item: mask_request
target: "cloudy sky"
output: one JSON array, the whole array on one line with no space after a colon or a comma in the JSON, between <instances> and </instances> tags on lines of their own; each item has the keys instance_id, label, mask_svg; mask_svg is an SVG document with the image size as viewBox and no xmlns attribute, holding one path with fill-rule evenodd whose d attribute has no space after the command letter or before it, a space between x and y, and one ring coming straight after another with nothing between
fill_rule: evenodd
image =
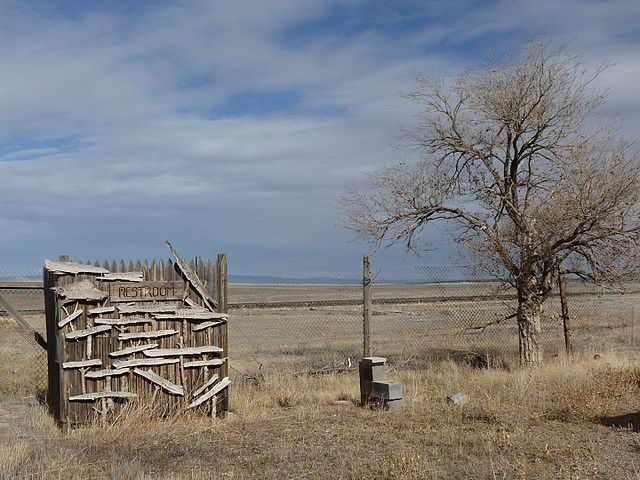
<instances>
[{"instance_id":1,"label":"cloudy sky","mask_svg":"<svg viewBox=\"0 0 640 480\"><path fill-rule=\"evenodd\" d=\"M609 61L611 66L599 81L611 91L602 115L619 116L628 135L640 137L640 4L637 0L385 1L345 0L168 1L0 0L0 268L40 266L43 259L68 253L73 259L168 257L162 240L170 239L185 256L227 254L232 274L287 274L358 270L366 245L358 243L343 226L339 197L351 183L361 181L367 172L383 164L412 158L415 153L398 147L402 131L414 123L416 111L399 94L413 87L417 75L449 76L492 57L516 54L529 39L542 36L551 44L568 43L568 50L590 62ZM377 266L451 263L449 241L434 232L431 243L434 250L416 259L397 249L375 254Z\"/></svg>"}]
</instances>

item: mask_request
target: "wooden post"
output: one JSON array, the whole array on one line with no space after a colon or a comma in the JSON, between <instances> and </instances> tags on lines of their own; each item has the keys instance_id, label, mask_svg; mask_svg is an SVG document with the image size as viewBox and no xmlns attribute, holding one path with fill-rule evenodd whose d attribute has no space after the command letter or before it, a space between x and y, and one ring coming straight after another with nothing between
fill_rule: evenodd
<instances>
[{"instance_id":1,"label":"wooden post","mask_svg":"<svg viewBox=\"0 0 640 480\"><path fill-rule=\"evenodd\" d=\"M566 354L570 356L573 354L573 348L571 342L571 333L570 320L568 310L566 287L566 282L564 274L560 265L558 265L558 283L561 306L561 313L563 324L565 347Z\"/></svg>"},{"instance_id":2,"label":"wooden post","mask_svg":"<svg viewBox=\"0 0 640 480\"><path fill-rule=\"evenodd\" d=\"M227 287L228 283L227 264L226 254L218 254L216 262L216 299L218 302L218 312L224 313L228 313L228 296ZM224 322L220 327L220 347L224 350L221 354L222 358L228 358L228 322ZM230 405L229 400L229 390L227 387L220 395L220 410L216 409L222 418L226 417ZM229 374L228 360L223 363L220 369L220 374L221 378L226 378ZM212 400L215 402L218 400Z\"/></svg>"},{"instance_id":3,"label":"wooden post","mask_svg":"<svg viewBox=\"0 0 640 480\"><path fill-rule=\"evenodd\" d=\"M370 260L368 255L364 255L363 258L363 357L370 357L372 354L370 334L371 301L372 303L371 288Z\"/></svg>"}]
</instances>

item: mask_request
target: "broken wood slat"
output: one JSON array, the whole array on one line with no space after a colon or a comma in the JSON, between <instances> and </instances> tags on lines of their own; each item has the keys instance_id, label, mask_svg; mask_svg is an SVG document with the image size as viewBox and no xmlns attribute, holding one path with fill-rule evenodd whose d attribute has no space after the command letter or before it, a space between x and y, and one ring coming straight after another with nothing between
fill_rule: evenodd
<instances>
[{"instance_id":1,"label":"broken wood slat","mask_svg":"<svg viewBox=\"0 0 640 480\"><path fill-rule=\"evenodd\" d=\"M141 317L127 317L125 318L120 318L116 319L108 318L98 318L93 321L97 324L117 326L131 325L151 323L153 319Z\"/></svg>"},{"instance_id":2,"label":"broken wood slat","mask_svg":"<svg viewBox=\"0 0 640 480\"><path fill-rule=\"evenodd\" d=\"M151 349L157 348L159 344L152 343L142 345L129 347L124 349L110 352L109 355L111 357L117 357L126 356L134 353L141 352Z\"/></svg>"},{"instance_id":3,"label":"broken wood slat","mask_svg":"<svg viewBox=\"0 0 640 480\"><path fill-rule=\"evenodd\" d=\"M119 391L103 391L99 392L95 392L72 396L69 397L69 401L94 401L99 399L108 398L136 398L137 394L129 392Z\"/></svg>"},{"instance_id":4,"label":"broken wood slat","mask_svg":"<svg viewBox=\"0 0 640 480\"><path fill-rule=\"evenodd\" d=\"M192 397L196 397L206 390L209 387L219 378L219 374L213 374L205 383L192 393Z\"/></svg>"},{"instance_id":5,"label":"broken wood slat","mask_svg":"<svg viewBox=\"0 0 640 480\"><path fill-rule=\"evenodd\" d=\"M125 368L121 369L107 369L95 371L88 372L85 374L85 378L94 379L99 379L109 377L122 375L128 373L130 369Z\"/></svg>"},{"instance_id":6,"label":"broken wood slat","mask_svg":"<svg viewBox=\"0 0 640 480\"><path fill-rule=\"evenodd\" d=\"M203 403L207 400L214 396L228 386L231 382L229 377L225 377L218 383L212 388L186 407L188 409L193 408Z\"/></svg>"},{"instance_id":7,"label":"broken wood slat","mask_svg":"<svg viewBox=\"0 0 640 480\"><path fill-rule=\"evenodd\" d=\"M111 327L107 325L100 325L98 326L92 327L85 329L77 330L67 333L66 338L68 340L75 340L93 335L99 334L111 330Z\"/></svg>"},{"instance_id":8,"label":"broken wood slat","mask_svg":"<svg viewBox=\"0 0 640 480\"><path fill-rule=\"evenodd\" d=\"M110 272L107 269L71 262L61 262L45 259L45 268L56 275L88 273L93 274L105 274Z\"/></svg>"},{"instance_id":9,"label":"broken wood slat","mask_svg":"<svg viewBox=\"0 0 640 480\"><path fill-rule=\"evenodd\" d=\"M97 315L111 313L115 312L115 307L111 306L107 307L101 307L90 309L87 311L88 315Z\"/></svg>"},{"instance_id":10,"label":"broken wood slat","mask_svg":"<svg viewBox=\"0 0 640 480\"><path fill-rule=\"evenodd\" d=\"M218 353L223 352L221 348L216 346L212 346L204 345L206 346L195 347L173 348L144 351L144 355L148 357L179 356L191 356L209 353Z\"/></svg>"},{"instance_id":11,"label":"broken wood slat","mask_svg":"<svg viewBox=\"0 0 640 480\"><path fill-rule=\"evenodd\" d=\"M184 388L181 386L173 383L168 380L161 377L152 371L150 370L142 370L134 367L133 373L143 377L170 393L177 395L184 396Z\"/></svg>"},{"instance_id":12,"label":"broken wood slat","mask_svg":"<svg viewBox=\"0 0 640 480\"><path fill-rule=\"evenodd\" d=\"M98 359L91 359L89 360L64 362L62 366L64 370L65 369L88 368L98 366L102 366L102 360Z\"/></svg>"},{"instance_id":13,"label":"broken wood slat","mask_svg":"<svg viewBox=\"0 0 640 480\"><path fill-rule=\"evenodd\" d=\"M54 291L60 296L65 298L65 303L78 300L90 302L93 301L99 301L108 297L107 293L96 288L91 281L85 279L85 280L54 288Z\"/></svg>"},{"instance_id":14,"label":"broken wood slat","mask_svg":"<svg viewBox=\"0 0 640 480\"><path fill-rule=\"evenodd\" d=\"M187 362L184 363L184 368L210 367L217 367L222 365L226 362L227 358L226 357L223 359L216 359L202 360Z\"/></svg>"},{"instance_id":15,"label":"broken wood slat","mask_svg":"<svg viewBox=\"0 0 640 480\"><path fill-rule=\"evenodd\" d=\"M123 360L117 360L112 363L113 368L117 369L128 368L143 366L152 366L165 365L179 363L179 358L141 358L143 359Z\"/></svg>"},{"instance_id":16,"label":"broken wood slat","mask_svg":"<svg viewBox=\"0 0 640 480\"><path fill-rule=\"evenodd\" d=\"M184 301L187 305L196 310L207 311L203 306L197 303L193 300L190 298L186 298Z\"/></svg>"},{"instance_id":17,"label":"broken wood slat","mask_svg":"<svg viewBox=\"0 0 640 480\"><path fill-rule=\"evenodd\" d=\"M192 331L195 332L207 329L208 328L220 325L226 323L222 321L208 321L200 324L195 325L192 327Z\"/></svg>"},{"instance_id":18,"label":"broken wood slat","mask_svg":"<svg viewBox=\"0 0 640 480\"><path fill-rule=\"evenodd\" d=\"M155 314L154 317L157 320L179 320L183 319L192 320L211 320L228 319L228 313L210 312L205 310L195 309L177 309L175 313L167 314Z\"/></svg>"},{"instance_id":19,"label":"broken wood slat","mask_svg":"<svg viewBox=\"0 0 640 480\"><path fill-rule=\"evenodd\" d=\"M128 333L123 333L118 336L118 340L124 341L127 340L132 340L154 338L164 337L174 335L180 332L171 328L166 330L158 330L142 332Z\"/></svg>"},{"instance_id":20,"label":"broken wood slat","mask_svg":"<svg viewBox=\"0 0 640 480\"><path fill-rule=\"evenodd\" d=\"M167 304L149 305L141 305L126 305L118 306L118 309L121 314L149 313L161 313L174 312L178 308L174 305Z\"/></svg>"},{"instance_id":21,"label":"broken wood slat","mask_svg":"<svg viewBox=\"0 0 640 480\"><path fill-rule=\"evenodd\" d=\"M112 273L108 273L96 278L101 281L120 281L139 282L144 280L143 271L136 272L132 272Z\"/></svg>"},{"instance_id":22,"label":"broken wood slat","mask_svg":"<svg viewBox=\"0 0 640 480\"><path fill-rule=\"evenodd\" d=\"M184 276L201 298L206 307L213 312L218 305L217 303L206 290L200 279L187 263L181 258L173 247L169 241L165 241L170 251L173 255L179 268L182 272Z\"/></svg>"},{"instance_id":23,"label":"broken wood slat","mask_svg":"<svg viewBox=\"0 0 640 480\"><path fill-rule=\"evenodd\" d=\"M74 312L63 319L61 319L58 323L59 328L61 328L79 317L83 314L83 310L79 309Z\"/></svg>"}]
</instances>

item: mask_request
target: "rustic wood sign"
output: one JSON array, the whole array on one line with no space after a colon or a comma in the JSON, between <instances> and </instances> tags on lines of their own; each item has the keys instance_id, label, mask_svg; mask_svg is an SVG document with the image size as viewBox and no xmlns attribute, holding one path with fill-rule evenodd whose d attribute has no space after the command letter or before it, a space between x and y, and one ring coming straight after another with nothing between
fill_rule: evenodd
<instances>
[{"instance_id":1,"label":"rustic wood sign","mask_svg":"<svg viewBox=\"0 0 640 480\"><path fill-rule=\"evenodd\" d=\"M115 282L109 284L109 297L111 303L132 302L166 301L171 300L182 300L185 293L185 282L181 281L158 282L148 281L143 282Z\"/></svg>"}]
</instances>

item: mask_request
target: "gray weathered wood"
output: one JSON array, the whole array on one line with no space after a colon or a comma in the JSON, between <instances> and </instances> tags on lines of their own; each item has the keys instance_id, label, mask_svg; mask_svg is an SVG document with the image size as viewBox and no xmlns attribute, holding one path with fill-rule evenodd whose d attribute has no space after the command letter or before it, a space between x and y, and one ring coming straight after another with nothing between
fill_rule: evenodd
<instances>
[{"instance_id":1,"label":"gray weathered wood","mask_svg":"<svg viewBox=\"0 0 640 480\"><path fill-rule=\"evenodd\" d=\"M159 313L154 315L155 320L176 320L180 319L195 320L209 320L228 319L228 313L220 313L197 309L177 309L175 313L165 314Z\"/></svg>"},{"instance_id":2,"label":"gray weathered wood","mask_svg":"<svg viewBox=\"0 0 640 480\"><path fill-rule=\"evenodd\" d=\"M111 303L138 302L160 301L164 302L169 301L182 301L185 294L186 285L184 281L159 281L121 282L117 281L109 284L109 296Z\"/></svg>"},{"instance_id":3,"label":"gray weathered wood","mask_svg":"<svg viewBox=\"0 0 640 480\"><path fill-rule=\"evenodd\" d=\"M113 368L117 369L137 367L146 366L154 366L174 364L179 362L179 358L140 358L142 359L124 360L117 360L112 362Z\"/></svg>"},{"instance_id":4,"label":"gray weathered wood","mask_svg":"<svg viewBox=\"0 0 640 480\"><path fill-rule=\"evenodd\" d=\"M99 366L102 366L102 360L98 359L89 359L91 360L74 361L64 362L62 366L64 370L65 369L87 368Z\"/></svg>"},{"instance_id":5,"label":"gray weathered wood","mask_svg":"<svg viewBox=\"0 0 640 480\"><path fill-rule=\"evenodd\" d=\"M78 309L80 310L77 310L58 322L58 327L61 328L63 327L74 320L78 318L83 314L83 309Z\"/></svg>"},{"instance_id":6,"label":"gray weathered wood","mask_svg":"<svg viewBox=\"0 0 640 480\"><path fill-rule=\"evenodd\" d=\"M218 353L222 352L222 349L216 346L205 345L197 347L173 348L159 349L145 351L144 355L148 357L162 357L166 356L170 357L177 356L192 356L210 353Z\"/></svg>"},{"instance_id":7,"label":"gray weathered wood","mask_svg":"<svg viewBox=\"0 0 640 480\"><path fill-rule=\"evenodd\" d=\"M111 327L107 325L100 325L98 326L92 327L80 330L73 331L66 334L66 340L75 340L93 335L95 335L111 330Z\"/></svg>"},{"instance_id":8,"label":"gray weathered wood","mask_svg":"<svg viewBox=\"0 0 640 480\"><path fill-rule=\"evenodd\" d=\"M186 262L181 258L173 247L169 241L165 241L170 251L174 257L179 268L184 276L201 298L206 307L211 311L214 311L217 306L217 303L206 290L200 279Z\"/></svg>"},{"instance_id":9,"label":"gray weathered wood","mask_svg":"<svg viewBox=\"0 0 640 480\"><path fill-rule=\"evenodd\" d=\"M184 362L184 368L210 367L218 367L224 365L227 359L226 357L222 359L216 359L200 360L188 362Z\"/></svg>"},{"instance_id":10,"label":"gray weathered wood","mask_svg":"<svg viewBox=\"0 0 640 480\"><path fill-rule=\"evenodd\" d=\"M107 306L109 307L99 307L87 310L87 314L90 315L98 315L111 313L115 312L115 307L111 306Z\"/></svg>"},{"instance_id":11,"label":"gray weathered wood","mask_svg":"<svg viewBox=\"0 0 640 480\"><path fill-rule=\"evenodd\" d=\"M184 388L181 386L173 383L168 380L161 377L154 372L150 370L142 370L134 367L133 373L146 379L159 386L166 391L173 394L177 395L184 396Z\"/></svg>"},{"instance_id":12,"label":"gray weathered wood","mask_svg":"<svg viewBox=\"0 0 640 480\"><path fill-rule=\"evenodd\" d=\"M192 397L196 397L202 393L209 387L219 378L219 374L213 374L206 382L193 392L192 393Z\"/></svg>"},{"instance_id":13,"label":"gray weathered wood","mask_svg":"<svg viewBox=\"0 0 640 480\"><path fill-rule=\"evenodd\" d=\"M88 273L89 274L105 274L110 272L103 268L90 265L86 265L78 263L52 261L45 258L45 268L56 275Z\"/></svg>"},{"instance_id":14,"label":"gray weathered wood","mask_svg":"<svg viewBox=\"0 0 640 480\"><path fill-rule=\"evenodd\" d=\"M108 295L107 293L96 288L91 281L85 279L85 280L54 288L57 294L65 298L65 303L76 300L89 302L94 301L99 301L105 299Z\"/></svg>"},{"instance_id":15,"label":"gray weathered wood","mask_svg":"<svg viewBox=\"0 0 640 480\"><path fill-rule=\"evenodd\" d=\"M208 321L193 326L191 331L195 332L207 329L208 328L220 325L224 323L226 323L222 321Z\"/></svg>"},{"instance_id":16,"label":"gray weathered wood","mask_svg":"<svg viewBox=\"0 0 640 480\"><path fill-rule=\"evenodd\" d=\"M94 379L100 379L115 376L119 376L125 374L129 372L129 368L123 368L121 369L106 369L95 371L90 371L85 374L85 378Z\"/></svg>"},{"instance_id":17,"label":"gray weathered wood","mask_svg":"<svg viewBox=\"0 0 640 480\"><path fill-rule=\"evenodd\" d=\"M118 281L135 282L139 282L144 280L143 272L138 272L130 271L132 272L112 273L107 273L97 278L97 280L102 281Z\"/></svg>"},{"instance_id":18,"label":"gray weathered wood","mask_svg":"<svg viewBox=\"0 0 640 480\"><path fill-rule=\"evenodd\" d=\"M187 409L194 408L203 403L221 391L228 386L231 382L229 377L224 377L220 382L215 385L208 391L202 395L196 400L187 406Z\"/></svg>"},{"instance_id":19,"label":"gray weathered wood","mask_svg":"<svg viewBox=\"0 0 640 480\"><path fill-rule=\"evenodd\" d=\"M109 353L109 356L115 358L125 356L144 351L157 348L159 344L153 343L146 344L125 348L121 350L113 351Z\"/></svg>"},{"instance_id":20,"label":"gray weathered wood","mask_svg":"<svg viewBox=\"0 0 640 480\"><path fill-rule=\"evenodd\" d=\"M93 321L97 324L117 326L121 326L152 323L152 319L148 318L140 317L127 317L123 318L98 318Z\"/></svg>"},{"instance_id":21,"label":"gray weathered wood","mask_svg":"<svg viewBox=\"0 0 640 480\"><path fill-rule=\"evenodd\" d=\"M68 401L93 401L105 398L122 398L127 399L136 398L137 394L129 392L117 391L102 391L100 392L95 392L78 395L70 396Z\"/></svg>"},{"instance_id":22,"label":"gray weathered wood","mask_svg":"<svg viewBox=\"0 0 640 480\"><path fill-rule=\"evenodd\" d=\"M158 330L141 332L129 333L123 333L118 336L118 340L124 341L127 340L134 340L143 339L164 337L174 335L178 333L178 331L173 329L169 329L165 330Z\"/></svg>"},{"instance_id":23,"label":"gray weathered wood","mask_svg":"<svg viewBox=\"0 0 640 480\"><path fill-rule=\"evenodd\" d=\"M164 313L173 312L177 309L176 305L165 303L164 304L150 305L140 304L130 305L126 305L118 306L118 311L122 314L150 313Z\"/></svg>"},{"instance_id":24,"label":"gray weathered wood","mask_svg":"<svg viewBox=\"0 0 640 480\"><path fill-rule=\"evenodd\" d=\"M186 298L184 301L187 305L196 310L207 311L204 307L196 302L190 298Z\"/></svg>"}]
</instances>

